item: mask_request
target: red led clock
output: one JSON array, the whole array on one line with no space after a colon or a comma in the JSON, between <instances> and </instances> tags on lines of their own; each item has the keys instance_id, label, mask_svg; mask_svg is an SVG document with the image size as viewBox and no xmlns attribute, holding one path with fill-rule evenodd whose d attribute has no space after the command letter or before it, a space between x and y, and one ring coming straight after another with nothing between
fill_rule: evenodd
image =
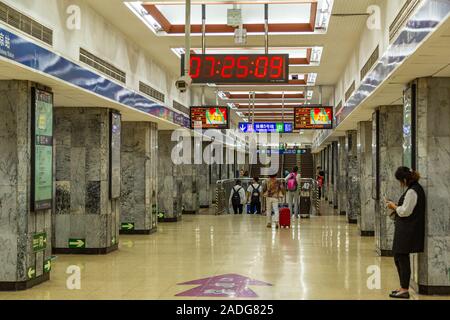
<instances>
[{"instance_id":1,"label":"red led clock","mask_svg":"<svg viewBox=\"0 0 450 320\"><path fill-rule=\"evenodd\" d=\"M194 54L190 56L190 74L193 83L203 84L208 83L288 83L289 79L289 54L208 54L202 55ZM182 75L184 72L184 54L181 59L182 63Z\"/></svg>"}]
</instances>

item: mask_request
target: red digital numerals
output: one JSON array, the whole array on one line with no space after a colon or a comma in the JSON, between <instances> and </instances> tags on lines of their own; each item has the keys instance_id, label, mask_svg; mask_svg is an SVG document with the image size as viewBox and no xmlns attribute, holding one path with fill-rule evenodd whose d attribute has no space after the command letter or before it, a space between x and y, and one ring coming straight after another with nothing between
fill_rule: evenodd
<instances>
[{"instance_id":1,"label":"red digital numerals","mask_svg":"<svg viewBox=\"0 0 450 320\"><path fill-rule=\"evenodd\" d=\"M281 56L269 55L256 56L256 55L243 56L233 55L206 55L202 56L193 55L190 60L190 75L193 80L200 80L221 81L219 80L231 81L236 80L236 82L243 81L251 82L254 81L264 81L283 80L286 75L285 57Z\"/></svg>"}]
</instances>

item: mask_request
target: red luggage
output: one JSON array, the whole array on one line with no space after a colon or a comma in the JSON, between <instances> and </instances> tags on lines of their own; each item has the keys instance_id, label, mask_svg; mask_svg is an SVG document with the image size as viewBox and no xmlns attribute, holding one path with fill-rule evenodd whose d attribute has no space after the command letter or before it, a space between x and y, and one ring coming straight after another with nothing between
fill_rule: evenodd
<instances>
[{"instance_id":1,"label":"red luggage","mask_svg":"<svg viewBox=\"0 0 450 320\"><path fill-rule=\"evenodd\" d=\"M291 226L291 213L289 208L288 207L284 207L279 209L279 223L281 228L285 227L290 228Z\"/></svg>"}]
</instances>

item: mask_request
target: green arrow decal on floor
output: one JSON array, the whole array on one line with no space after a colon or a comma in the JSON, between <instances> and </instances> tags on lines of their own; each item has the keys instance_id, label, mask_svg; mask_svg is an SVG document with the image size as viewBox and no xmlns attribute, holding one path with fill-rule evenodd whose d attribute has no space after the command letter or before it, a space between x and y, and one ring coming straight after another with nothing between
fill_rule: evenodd
<instances>
[{"instance_id":1,"label":"green arrow decal on floor","mask_svg":"<svg viewBox=\"0 0 450 320\"><path fill-rule=\"evenodd\" d=\"M126 223L122 223L121 225L121 229L124 230L131 231L129 230L134 230L135 226L134 223L128 222Z\"/></svg>"},{"instance_id":2,"label":"green arrow decal on floor","mask_svg":"<svg viewBox=\"0 0 450 320\"><path fill-rule=\"evenodd\" d=\"M44 271L45 273L49 273L51 270L51 260L49 259L45 261L44 264Z\"/></svg>"},{"instance_id":3,"label":"green arrow decal on floor","mask_svg":"<svg viewBox=\"0 0 450 320\"><path fill-rule=\"evenodd\" d=\"M85 248L85 239L69 239L69 248Z\"/></svg>"},{"instance_id":4,"label":"green arrow decal on floor","mask_svg":"<svg viewBox=\"0 0 450 320\"><path fill-rule=\"evenodd\" d=\"M34 267L30 267L29 269L28 267L28 273L27 271L28 279L33 279L35 277L36 271L35 273L35 269Z\"/></svg>"}]
</instances>

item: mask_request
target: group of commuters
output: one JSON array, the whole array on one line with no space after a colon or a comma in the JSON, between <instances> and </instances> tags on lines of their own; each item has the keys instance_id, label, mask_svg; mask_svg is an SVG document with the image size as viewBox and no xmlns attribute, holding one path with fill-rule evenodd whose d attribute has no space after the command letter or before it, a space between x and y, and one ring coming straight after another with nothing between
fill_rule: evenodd
<instances>
[{"instance_id":1,"label":"group of commuters","mask_svg":"<svg viewBox=\"0 0 450 320\"><path fill-rule=\"evenodd\" d=\"M254 177L246 191L242 185L242 181L238 179L232 189L230 195L229 201L232 206L234 214L242 214L244 210L244 205L249 204L248 214L262 214L262 197L266 198L266 206L267 228L272 227L273 222L279 229L279 207L286 195L286 200L292 215L299 216L299 187L301 183L299 169L296 165L291 172L287 172L284 182L277 179L277 174L272 175L265 181L261 183L259 177Z\"/></svg>"},{"instance_id":2,"label":"group of commuters","mask_svg":"<svg viewBox=\"0 0 450 320\"><path fill-rule=\"evenodd\" d=\"M410 299L409 289L411 274L410 253L419 253L424 251L426 198L424 190L419 183L420 177L419 173L406 167L399 167L395 173L395 177L404 191L397 203L385 198L386 207L391 210L390 215L395 224L393 244L394 261L397 269L400 281L400 288L392 291L389 296L393 298ZM230 196L230 201L233 205L234 214L242 214L244 204L250 203L250 213L261 214L261 196L266 197L266 211L267 227L271 227L274 222L279 229L279 203L286 196L292 214L296 214L298 210L298 194L297 190L300 183L300 179L297 166L284 178L284 183L278 179L276 175L272 175L262 186L256 176L246 190L241 186L241 181L237 180ZM324 175L319 166L316 179L321 180Z\"/></svg>"}]
</instances>

